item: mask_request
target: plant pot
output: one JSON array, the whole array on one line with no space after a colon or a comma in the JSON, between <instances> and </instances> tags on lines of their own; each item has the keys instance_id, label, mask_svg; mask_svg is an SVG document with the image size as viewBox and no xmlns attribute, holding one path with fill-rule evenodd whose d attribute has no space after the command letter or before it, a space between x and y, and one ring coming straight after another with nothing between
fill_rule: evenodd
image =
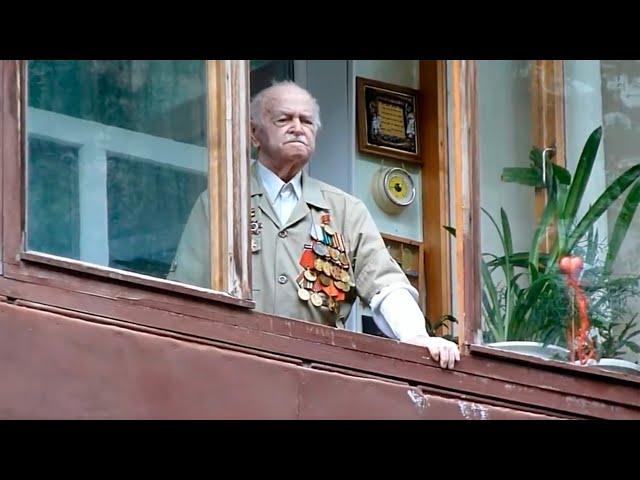
<instances>
[{"instance_id":1,"label":"plant pot","mask_svg":"<svg viewBox=\"0 0 640 480\"><path fill-rule=\"evenodd\" d=\"M617 359L609 358L603 358L598 361L591 363L587 366L594 367L598 367L602 369L628 374L640 376L640 365L626 360Z\"/></svg>"},{"instance_id":2,"label":"plant pot","mask_svg":"<svg viewBox=\"0 0 640 480\"><path fill-rule=\"evenodd\" d=\"M496 342L488 344L486 346L503 350L534 356L539 358L565 361L569 359L569 350L565 348L549 344L546 345L540 342L524 341L506 341L504 342Z\"/></svg>"}]
</instances>

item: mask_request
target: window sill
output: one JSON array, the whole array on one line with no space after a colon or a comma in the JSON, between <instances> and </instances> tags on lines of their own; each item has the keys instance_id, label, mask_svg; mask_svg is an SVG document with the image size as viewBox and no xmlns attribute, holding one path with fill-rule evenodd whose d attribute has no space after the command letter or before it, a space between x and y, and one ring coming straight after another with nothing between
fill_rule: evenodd
<instances>
[{"instance_id":1,"label":"window sill","mask_svg":"<svg viewBox=\"0 0 640 480\"><path fill-rule=\"evenodd\" d=\"M28 252L20 253L20 260L62 268L87 274L129 283L193 296L246 308L255 308L255 301L234 297L226 293L214 291L200 287L187 285L169 280L152 277L132 272L128 272L108 267L99 266L76 260L38 252Z\"/></svg>"},{"instance_id":2,"label":"window sill","mask_svg":"<svg viewBox=\"0 0 640 480\"><path fill-rule=\"evenodd\" d=\"M607 370L596 366L587 366L575 365L564 361L551 359L546 359L530 355L477 344L473 344L468 346L471 356L481 356L504 360L518 364L522 364L539 369L554 370L560 373L584 375L594 378L599 378L603 380L613 379L628 382L640 386L640 376Z\"/></svg>"}]
</instances>

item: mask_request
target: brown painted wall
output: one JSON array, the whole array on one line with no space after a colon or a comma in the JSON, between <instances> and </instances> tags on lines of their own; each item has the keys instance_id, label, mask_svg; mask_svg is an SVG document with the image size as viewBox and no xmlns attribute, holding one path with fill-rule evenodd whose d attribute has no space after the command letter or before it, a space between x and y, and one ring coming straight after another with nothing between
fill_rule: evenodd
<instances>
[{"instance_id":1,"label":"brown painted wall","mask_svg":"<svg viewBox=\"0 0 640 480\"><path fill-rule=\"evenodd\" d=\"M0 419L114 419L184 418L319 419L486 419L551 418L546 416L423 392L404 383L363 377L356 373L324 371L316 368L215 347L86 321L0 302Z\"/></svg>"}]
</instances>

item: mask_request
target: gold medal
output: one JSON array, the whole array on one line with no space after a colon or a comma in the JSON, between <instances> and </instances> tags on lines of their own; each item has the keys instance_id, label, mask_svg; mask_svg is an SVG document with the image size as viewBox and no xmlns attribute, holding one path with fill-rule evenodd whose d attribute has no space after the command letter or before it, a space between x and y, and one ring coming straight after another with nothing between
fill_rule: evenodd
<instances>
[{"instance_id":1,"label":"gold medal","mask_svg":"<svg viewBox=\"0 0 640 480\"><path fill-rule=\"evenodd\" d=\"M317 307L319 307L323 304L322 299L318 293L315 292L310 295L310 300L313 305Z\"/></svg>"},{"instance_id":2,"label":"gold medal","mask_svg":"<svg viewBox=\"0 0 640 480\"><path fill-rule=\"evenodd\" d=\"M328 276L324 274L320 274L319 277L319 279L322 285L327 286L331 283L331 278Z\"/></svg>"},{"instance_id":3,"label":"gold medal","mask_svg":"<svg viewBox=\"0 0 640 480\"><path fill-rule=\"evenodd\" d=\"M324 262L324 263L322 271L323 271L325 275L330 276L332 276L332 268L331 264L328 261Z\"/></svg>"},{"instance_id":4,"label":"gold medal","mask_svg":"<svg viewBox=\"0 0 640 480\"><path fill-rule=\"evenodd\" d=\"M321 272L323 271L324 263L325 263L324 260L320 259L321 258L316 258L314 263L314 267L317 271Z\"/></svg>"},{"instance_id":5,"label":"gold medal","mask_svg":"<svg viewBox=\"0 0 640 480\"><path fill-rule=\"evenodd\" d=\"M344 270L342 270L340 276L341 274L341 276L340 280L345 283L348 283L350 280L350 276L348 272Z\"/></svg>"},{"instance_id":6,"label":"gold medal","mask_svg":"<svg viewBox=\"0 0 640 480\"><path fill-rule=\"evenodd\" d=\"M298 295L301 300L306 301L310 299L311 295L311 293L307 290L303 288L299 288L298 291Z\"/></svg>"},{"instance_id":7,"label":"gold medal","mask_svg":"<svg viewBox=\"0 0 640 480\"><path fill-rule=\"evenodd\" d=\"M336 249L332 248L329 251L331 258L335 261L339 261L339 253Z\"/></svg>"},{"instance_id":8,"label":"gold medal","mask_svg":"<svg viewBox=\"0 0 640 480\"><path fill-rule=\"evenodd\" d=\"M343 279L342 278L342 270L337 266L333 266L331 270L331 275L334 279L339 280Z\"/></svg>"}]
</instances>

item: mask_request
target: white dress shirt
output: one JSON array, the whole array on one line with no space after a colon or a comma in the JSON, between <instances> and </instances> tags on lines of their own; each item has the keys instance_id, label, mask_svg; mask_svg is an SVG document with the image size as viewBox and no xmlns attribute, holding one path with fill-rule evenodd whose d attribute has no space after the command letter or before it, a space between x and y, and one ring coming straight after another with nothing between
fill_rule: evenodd
<instances>
[{"instance_id":1,"label":"white dress shirt","mask_svg":"<svg viewBox=\"0 0 640 480\"><path fill-rule=\"evenodd\" d=\"M302 190L301 180L302 172L298 172L287 184L272 171L259 162L256 161L259 176L261 180L269 201L273 207L282 225L287 221L301 196L301 188Z\"/></svg>"},{"instance_id":2,"label":"white dress shirt","mask_svg":"<svg viewBox=\"0 0 640 480\"><path fill-rule=\"evenodd\" d=\"M418 335L427 335L424 317L417 303L418 293L414 287L399 283L390 285L384 288L372 298L370 306L373 314L374 321L380 330L387 336L403 341ZM280 177L256 160L258 172L269 201L277 214L282 225L287 221L300 198L302 198L301 171L297 174L286 184Z\"/></svg>"}]
</instances>

